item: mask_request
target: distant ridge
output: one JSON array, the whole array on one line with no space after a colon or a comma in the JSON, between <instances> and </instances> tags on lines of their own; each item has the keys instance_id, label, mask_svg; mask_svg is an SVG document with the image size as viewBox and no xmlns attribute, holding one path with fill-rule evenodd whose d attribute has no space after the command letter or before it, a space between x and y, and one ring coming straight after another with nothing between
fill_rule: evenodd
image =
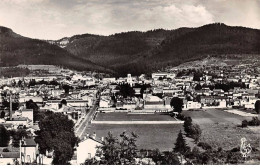
<instances>
[{"instance_id":1,"label":"distant ridge","mask_svg":"<svg viewBox=\"0 0 260 168\"><path fill-rule=\"evenodd\" d=\"M21 36L15 33L10 29L5 27L0 27L0 54L1 66L14 66L20 64L44 64L48 65L50 64L55 65L59 65L73 69L80 70L88 70L106 72L113 73L113 71L98 65L88 60L83 59L75 56L67 51L55 45L52 45L42 40L33 39Z\"/></svg>"},{"instance_id":2,"label":"distant ridge","mask_svg":"<svg viewBox=\"0 0 260 168\"><path fill-rule=\"evenodd\" d=\"M142 73L149 73L167 66L175 66L185 62L202 59L210 55L215 56L229 54L260 54L260 30L236 26L229 26L222 23L214 23L195 28L188 28L186 27L173 30L156 29L144 32L135 31L119 33L108 36L104 36L88 34L77 35L70 37L65 37L59 40L47 40L49 41L36 40L20 36L14 33L7 28L0 30L0 40L1 58L5 65L17 64L22 60L29 63L40 64L46 64L63 65L71 68L84 70L84 69L105 71L103 72L113 73L118 76L125 76L128 72L134 75L138 75Z\"/></svg>"}]
</instances>

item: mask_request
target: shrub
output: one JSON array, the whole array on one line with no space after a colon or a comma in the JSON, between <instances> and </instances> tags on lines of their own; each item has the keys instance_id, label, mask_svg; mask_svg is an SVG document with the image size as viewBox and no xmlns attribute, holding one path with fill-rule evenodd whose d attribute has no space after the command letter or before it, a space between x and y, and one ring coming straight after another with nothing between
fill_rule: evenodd
<instances>
[{"instance_id":1,"label":"shrub","mask_svg":"<svg viewBox=\"0 0 260 168\"><path fill-rule=\"evenodd\" d=\"M251 126L259 126L260 125L260 121L257 117L253 117L251 121L248 122L248 125Z\"/></svg>"},{"instance_id":2,"label":"shrub","mask_svg":"<svg viewBox=\"0 0 260 168\"><path fill-rule=\"evenodd\" d=\"M241 154L240 152L229 152L227 158L226 163L233 164L239 164L244 163L244 159Z\"/></svg>"},{"instance_id":3,"label":"shrub","mask_svg":"<svg viewBox=\"0 0 260 168\"><path fill-rule=\"evenodd\" d=\"M248 126L248 121L247 120L243 120L241 125L242 127L243 128Z\"/></svg>"},{"instance_id":4,"label":"shrub","mask_svg":"<svg viewBox=\"0 0 260 168\"><path fill-rule=\"evenodd\" d=\"M255 103L255 110L259 115L260 111L260 100L257 100Z\"/></svg>"},{"instance_id":5,"label":"shrub","mask_svg":"<svg viewBox=\"0 0 260 168\"><path fill-rule=\"evenodd\" d=\"M240 151L240 147L236 147L232 149L231 148L230 152L239 152Z\"/></svg>"},{"instance_id":6,"label":"shrub","mask_svg":"<svg viewBox=\"0 0 260 168\"><path fill-rule=\"evenodd\" d=\"M4 148L3 151L4 152L10 152L8 148Z\"/></svg>"},{"instance_id":7,"label":"shrub","mask_svg":"<svg viewBox=\"0 0 260 168\"><path fill-rule=\"evenodd\" d=\"M196 144L198 141L199 143L199 140L201 136L202 131L201 130L199 126L200 125L195 124L191 126L190 131L190 137L194 139Z\"/></svg>"},{"instance_id":8,"label":"shrub","mask_svg":"<svg viewBox=\"0 0 260 168\"><path fill-rule=\"evenodd\" d=\"M184 119L185 121L185 116L184 115L179 113L176 118L183 121Z\"/></svg>"},{"instance_id":9,"label":"shrub","mask_svg":"<svg viewBox=\"0 0 260 168\"><path fill-rule=\"evenodd\" d=\"M199 141L198 146L205 150L211 150L212 148L208 143L204 142L200 142Z\"/></svg>"}]
</instances>

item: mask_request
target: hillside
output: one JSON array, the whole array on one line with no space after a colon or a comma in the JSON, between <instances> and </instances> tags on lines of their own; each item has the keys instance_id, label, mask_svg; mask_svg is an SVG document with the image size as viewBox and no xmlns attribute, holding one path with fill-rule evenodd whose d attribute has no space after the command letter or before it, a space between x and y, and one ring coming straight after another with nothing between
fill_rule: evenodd
<instances>
[{"instance_id":1,"label":"hillside","mask_svg":"<svg viewBox=\"0 0 260 168\"><path fill-rule=\"evenodd\" d=\"M33 64L47 64L62 65L73 69L82 70L94 70L112 73L118 76L125 76L128 72L134 75L138 75L142 73L149 73L158 70L167 66L175 66L186 62L205 58L208 56L236 55L255 55L260 54L260 30L242 27L233 27L218 23L205 25L197 28L181 28L174 30L170 30L158 29L145 32L135 31L115 34L108 36L104 36L89 34L77 35L70 37L66 37L55 41L51 40L45 41L27 38L13 32L11 29L0 27L0 56L3 66L22 64L20 63Z\"/></svg>"},{"instance_id":2,"label":"hillside","mask_svg":"<svg viewBox=\"0 0 260 168\"><path fill-rule=\"evenodd\" d=\"M108 70L87 60L82 59L78 57L76 57L72 54L61 48L55 45L52 45L44 41L30 38L24 37L15 33L11 29L4 27L0 27L0 54L1 66L14 66L20 64L47 64L60 65L74 69L79 70L93 70L113 72L110 70Z\"/></svg>"},{"instance_id":3,"label":"hillside","mask_svg":"<svg viewBox=\"0 0 260 168\"><path fill-rule=\"evenodd\" d=\"M51 43L56 44L65 49L71 53L81 58L94 62L103 66L111 67L117 64L121 64L129 61L129 59L135 59L131 56L137 57L134 55L141 53L151 50L154 47L160 44L171 31L167 31L162 29L155 30L146 32L137 32L139 31L132 32L120 33L108 36L103 36L87 34L73 36L69 38L65 38L55 41L48 41ZM66 39L66 45L63 43Z\"/></svg>"},{"instance_id":4,"label":"hillside","mask_svg":"<svg viewBox=\"0 0 260 168\"><path fill-rule=\"evenodd\" d=\"M178 65L185 62L204 58L209 55L242 54L260 54L260 30L253 29L242 27L234 27L219 23L214 23L195 28L181 28L174 30L165 30L161 29L144 32L129 32L116 34L108 36L89 35L89 34L73 36L69 39L68 43L64 46L66 50L78 57L101 65L113 69L121 75L125 75L127 73L137 74L144 73L148 73L152 71L157 70L169 65L172 66Z\"/></svg>"}]
</instances>

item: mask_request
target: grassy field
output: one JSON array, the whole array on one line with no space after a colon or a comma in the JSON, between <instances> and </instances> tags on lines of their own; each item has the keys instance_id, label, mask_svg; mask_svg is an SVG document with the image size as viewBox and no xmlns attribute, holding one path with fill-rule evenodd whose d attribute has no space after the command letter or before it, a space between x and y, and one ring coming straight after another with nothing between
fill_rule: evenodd
<instances>
[{"instance_id":1,"label":"grassy field","mask_svg":"<svg viewBox=\"0 0 260 168\"><path fill-rule=\"evenodd\" d=\"M225 149L231 149L240 145L240 139L244 136L253 147L259 148L260 134L260 132L252 131L251 128L242 128L237 125L241 125L241 121L245 119L249 120L253 117L244 117L226 112L222 110L216 109L206 109L208 110L194 111L185 111L182 113L186 116L188 116L192 117L193 121L194 122L200 125L200 126L202 130L202 134L201 141L207 142L211 145L216 148L221 147Z\"/></svg>"},{"instance_id":2,"label":"grassy field","mask_svg":"<svg viewBox=\"0 0 260 168\"><path fill-rule=\"evenodd\" d=\"M201 141L206 142L216 148L221 147L224 149L231 149L240 145L240 139L244 136L253 147L259 148L260 134L257 130L253 130L250 128L244 128L238 127L243 119L251 120L251 117L244 117L230 113L224 111L219 109L206 109L208 110L190 111L183 111L184 116L192 116L193 122L199 124L202 130L202 134ZM125 131L128 133L135 132L139 137L137 141L137 145L139 149L154 149L158 148L162 151L167 150L172 150L178 134L179 130L183 130L183 124L166 125L168 124L154 125L151 124L147 125L117 125L113 124L109 125L96 124L92 124L88 127L83 135L96 133L98 139L107 136L108 132L111 130L114 136L119 136L119 134ZM135 120L139 121L170 120L175 120L168 115L152 114L132 114L130 115L126 113L101 113L97 115L96 120L101 121L114 121ZM191 139L187 138L187 142L191 147L194 145Z\"/></svg>"},{"instance_id":3,"label":"grassy field","mask_svg":"<svg viewBox=\"0 0 260 168\"><path fill-rule=\"evenodd\" d=\"M113 135L119 137L120 134L125 131L129 134L132 132L134 132L139 136L137 141L137 145L139 149L155 149L157 148L161 150L171 150L174 146L175 141L180 130L184 129L183 128L182 124L166 125L168 124L158 125L126 125L103 125L97 124L99 125L92 124L86 131L83 136L85 136L87 133L92 134L95 132L97 134L98 140L99 138L107 136L108 132L112 131Z\"/></svg>"},{"instance_id":4,"label":"grassy field","mask_svg":"<svg viewBox=\"0 0 260 168\"><path fill-rule=\"evenodd\" d=\"M161 113L151 114L129 114L122 112L116 112L114 113L98 113L96 119L94 120L99 121L175 121L177 120L173 118L166 114Z\"/></svg>"}]
</instances>

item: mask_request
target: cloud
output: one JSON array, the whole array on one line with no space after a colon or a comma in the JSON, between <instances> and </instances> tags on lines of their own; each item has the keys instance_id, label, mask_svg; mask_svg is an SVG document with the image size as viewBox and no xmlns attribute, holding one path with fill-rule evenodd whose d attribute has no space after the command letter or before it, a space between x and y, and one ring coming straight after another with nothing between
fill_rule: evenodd
<instances>
[{"instance_id":1,"label":"cloud","mask_svg":"<svg viewBox=\"0 0 260 168\"><path fill-rule=\"evenodd\" d=\"M44 39L56 39L77 34L90 33L107 35L124 31L139 30L143 31L158 28L173 29L181 27L195 27L214 22L223 22L229 25L238 25L257 28L260 28L260 0L213 0L209 1L203 0L191 0L187 1L179 0L116 0L0 0L0 25L12 28L16 32L29 37Z\"/></svg>"}]
</instances>

